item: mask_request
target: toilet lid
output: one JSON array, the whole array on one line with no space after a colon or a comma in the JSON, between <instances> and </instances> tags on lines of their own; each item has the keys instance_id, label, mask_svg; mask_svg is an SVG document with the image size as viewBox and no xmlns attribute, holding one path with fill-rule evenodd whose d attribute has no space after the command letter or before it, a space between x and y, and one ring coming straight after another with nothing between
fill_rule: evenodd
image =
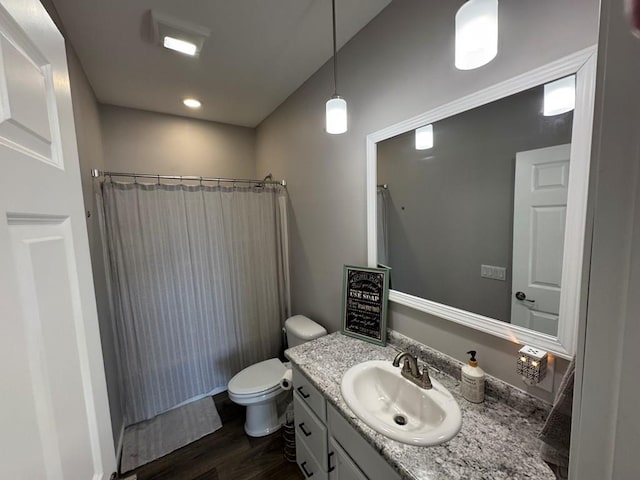
<instances>
[{"instance_id":1,"label":"toilet lid","mask_svg":"<svg viewBox=\"0 0 640 480\"><path fill-rule=\"evenodd\" d=\"M286 370L285 366L278 358L274 358L249 366L234 376L230 381L228 385L228 390L236 395L249 394L261 392L271 389L278 385Z\"/></svg>"}]
</instances>

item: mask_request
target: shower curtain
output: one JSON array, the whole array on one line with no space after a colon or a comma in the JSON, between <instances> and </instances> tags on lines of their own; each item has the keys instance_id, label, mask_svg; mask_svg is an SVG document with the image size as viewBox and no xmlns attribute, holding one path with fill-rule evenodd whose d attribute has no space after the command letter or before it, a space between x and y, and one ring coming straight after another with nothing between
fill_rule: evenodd
<instances>
[{"instance_id":1,"label":"shower curtain","mask_svg":"<svg viewBox=\"0 0 640 480\"><path fill-rule=\"evenodd\" d=\"M380 186L377 189L377 260L377 264L389 265L388 260L388 213L389 193L387 188Z\"/></svg>"},{"instance_id":2,"label":"shower curtain","mask_svg":"<svg viewBox=\"0 0 640 480\"><path fill-rule=\"evenodd\" d=\"M280 347L281 324L288 315L288 262L286 248L286 190L279 186L232 187L123 183L108 182L101 183L101 194L106 256L108 260L114 325L122 381L126 421L129 425L149 418L199 396L224 390L229 379L245 366L277 355Z\"/></svg>"}]
</instances>

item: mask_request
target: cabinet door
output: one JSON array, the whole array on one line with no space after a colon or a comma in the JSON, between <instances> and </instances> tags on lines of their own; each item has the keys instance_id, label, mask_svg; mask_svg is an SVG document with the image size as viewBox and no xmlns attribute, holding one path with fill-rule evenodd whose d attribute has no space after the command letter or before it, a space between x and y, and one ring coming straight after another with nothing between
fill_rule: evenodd
<instances>
[{"instance_id":1,"label":"cabinet door","mask_svg":"<svg viewBox=\"0 0 640 480\"><path fill-rule=\"evenodd\" d=\"M400 477L385 459L365 440L330 403L327 407L329 437L334 439L340 445L348 449L348 455L369 480L400 480Z\"/></svg>"},{"instance_id":2,"label":"cabinet door","mask_svg":"<svg viewBox=\"0 0 640 480\"><path fill-rule=\"evenodd\" d=\"M366 476L362 473L358 467L351 459L343 448L337 443L333 437L329 437L329 480L368 480Z\"/></svg>"}]
</instances>

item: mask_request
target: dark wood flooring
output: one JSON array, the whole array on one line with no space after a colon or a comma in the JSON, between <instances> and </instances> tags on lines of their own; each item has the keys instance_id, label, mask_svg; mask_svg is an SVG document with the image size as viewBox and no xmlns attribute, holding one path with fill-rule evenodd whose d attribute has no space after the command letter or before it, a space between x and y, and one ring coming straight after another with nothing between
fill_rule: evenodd
<instances>
[{"instance_id":1,"label":"dark wood flooring","mask_svg":"<svg viewBox=\"0 0 640 480\"><path fill-rule=\"evenodd\" d=\"M304 477L295 463L287 462L283 456L284 444L281 431L262 438L252 438L247 436L243 430L244 418L244 408L234 404L224 394L214 397L223 425L221 429L161 458L130 472L124 472L119 478L126 478L135 473L138 480L294 480L302 480Z\"/></svg>"}]
</instances>

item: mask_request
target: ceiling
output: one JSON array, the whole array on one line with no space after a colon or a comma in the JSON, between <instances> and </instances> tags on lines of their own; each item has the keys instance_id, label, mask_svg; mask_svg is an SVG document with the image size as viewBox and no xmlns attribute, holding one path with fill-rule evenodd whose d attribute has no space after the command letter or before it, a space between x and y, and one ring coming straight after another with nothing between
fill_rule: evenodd
<instances>
[{"instance_id":1,"label":"ceiling","mask_svg":"<svg viewBox=\"0 0 640 480\"><path fill-rule=\"evenodd\" d=\"M64 29L79 58L98 99L102 103L186 116L250 127L256 126L329 59L332 53L331 0L52 0ZM198 58L190 57L164 49L153 42L150 12L151 8L175 18L208 28L211 32ZM336 0L338 46L343 45L380 12L392 0ZM189 95L202 101L202 109L192 111L183 106L181 100Z\"/></svg>"}]
</instances>

